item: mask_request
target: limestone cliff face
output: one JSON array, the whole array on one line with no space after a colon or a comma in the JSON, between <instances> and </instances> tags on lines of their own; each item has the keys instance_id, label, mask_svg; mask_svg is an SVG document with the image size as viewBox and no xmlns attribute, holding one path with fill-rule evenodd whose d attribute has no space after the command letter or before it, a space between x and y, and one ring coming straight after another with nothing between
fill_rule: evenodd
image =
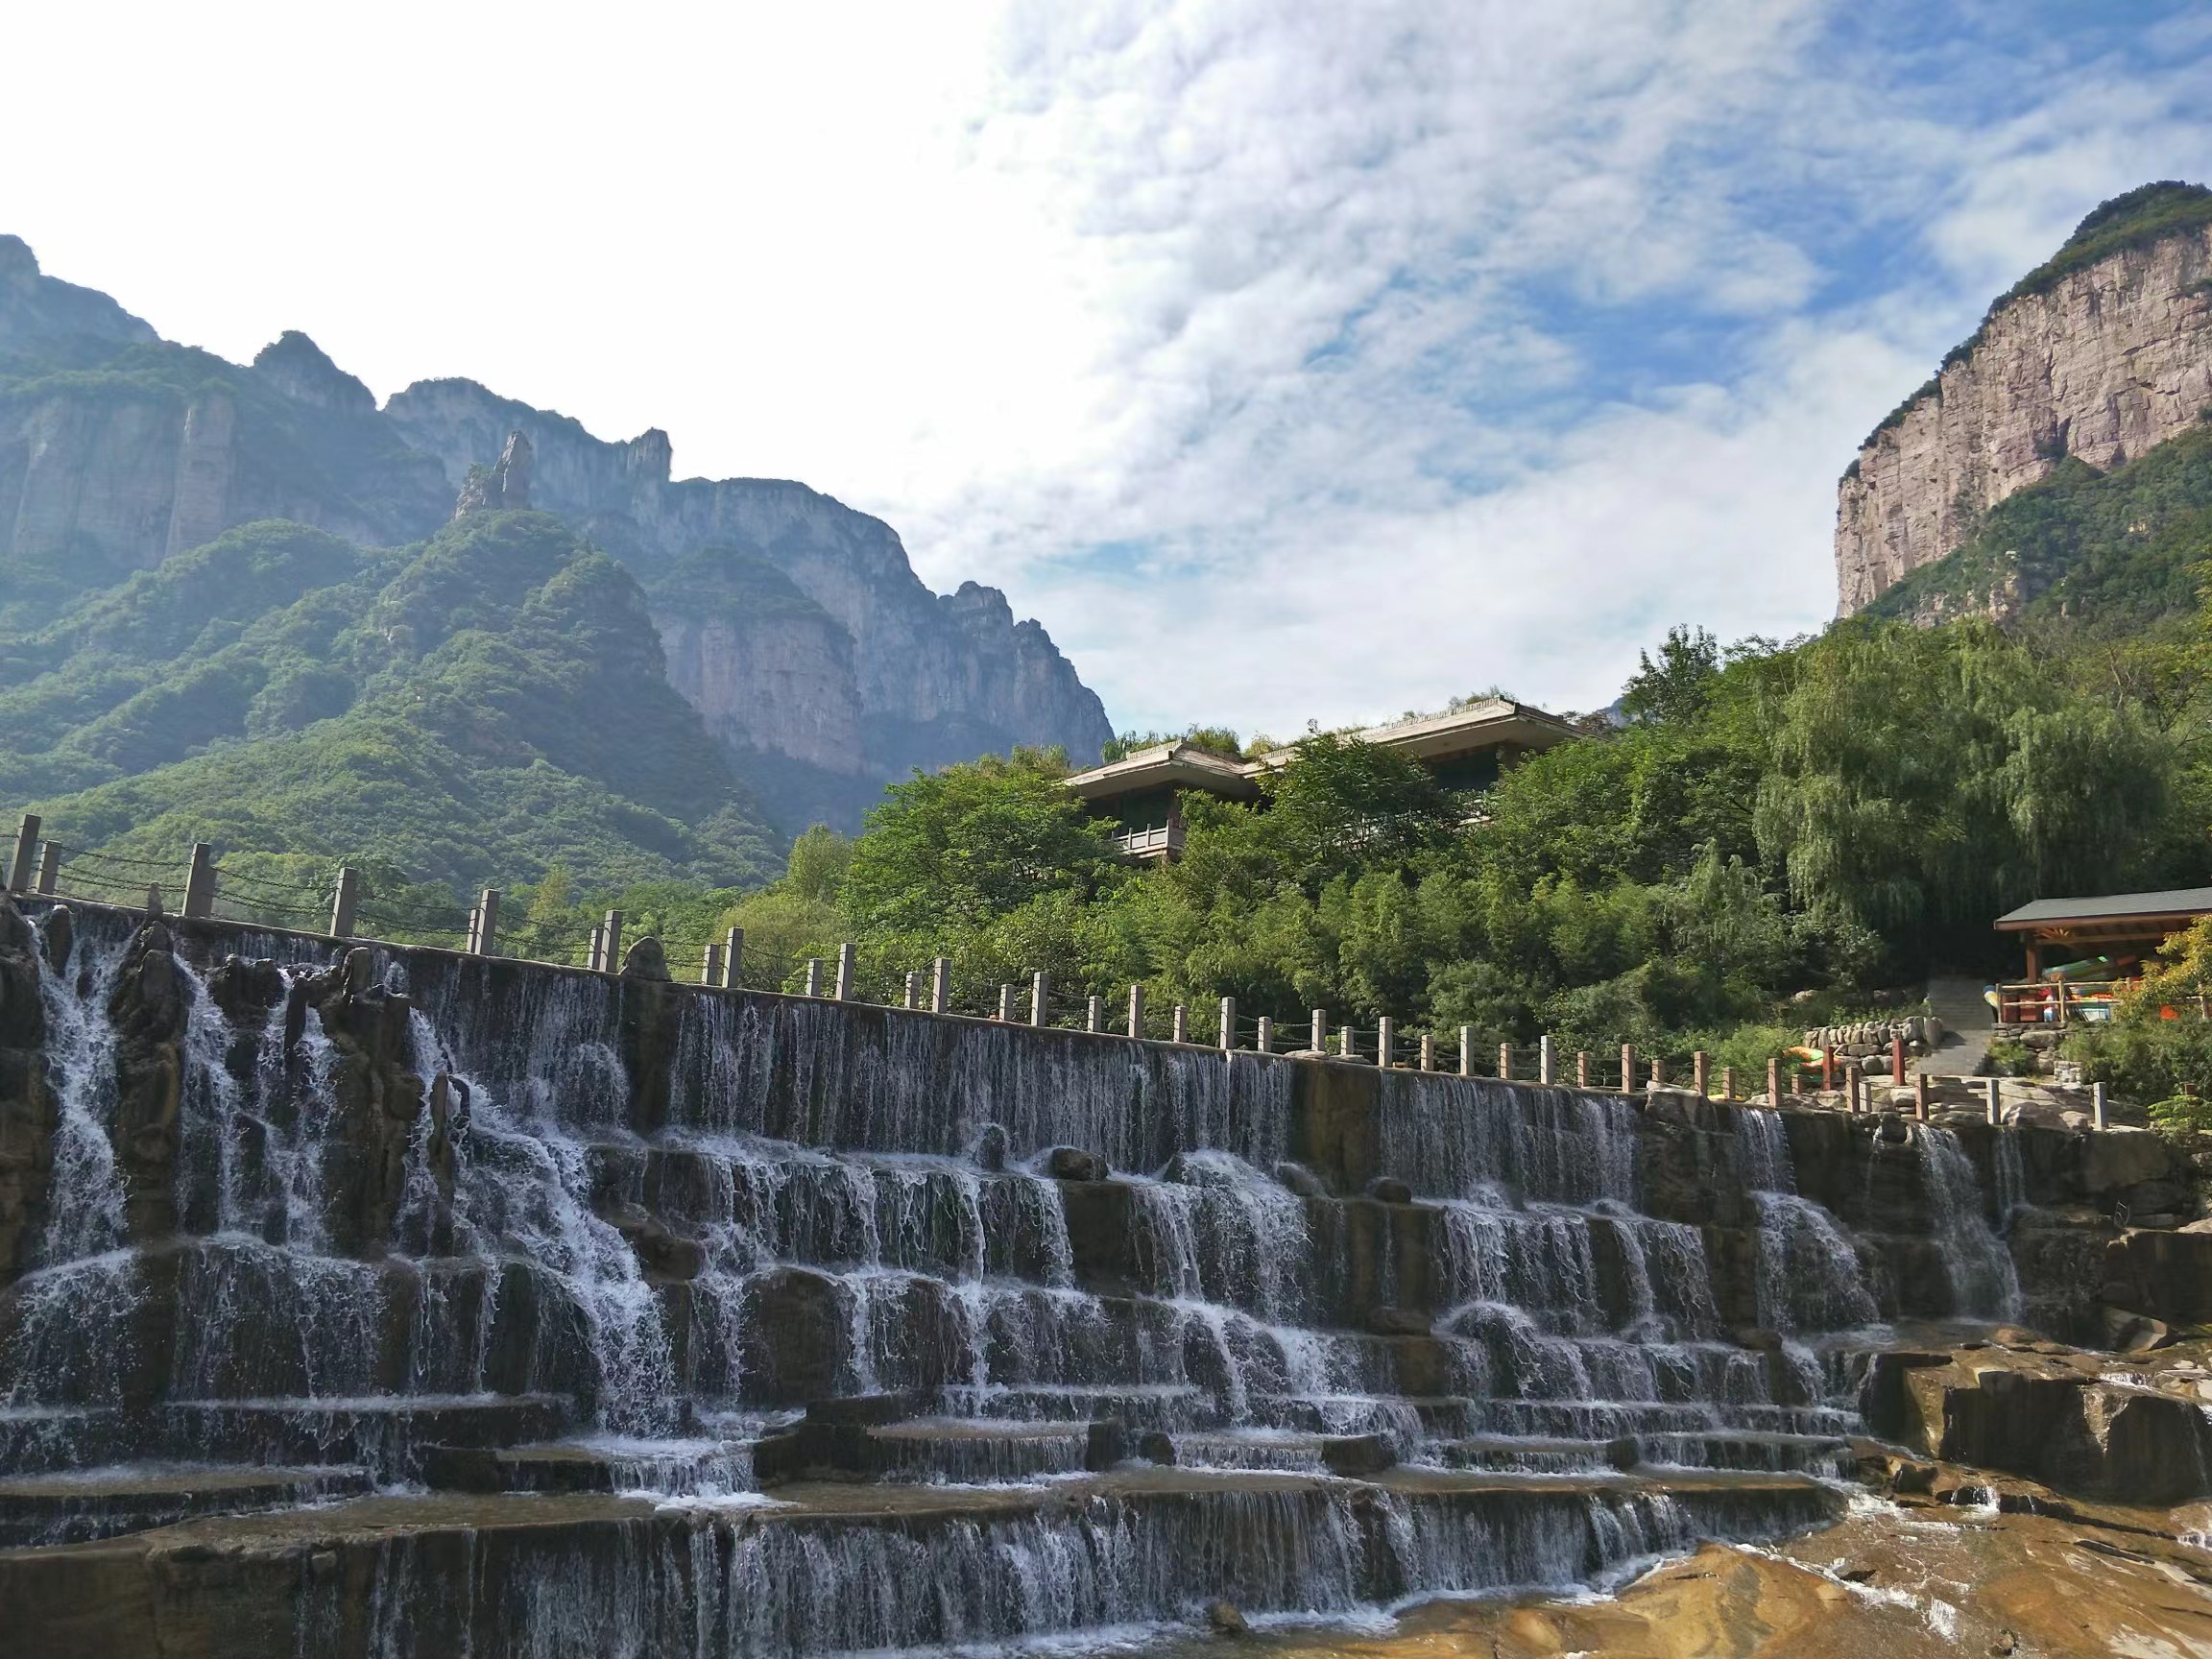
<instances>
[{"instance_id":1,"label":"limestone cliff face","mask_svg":"<svg viewBox=\"0 0 2212 1659\"><path fill-rule=\"evenodd\" d=\"M1964 541L1979 514L2046 475L2067 454L2105 470L2192 426L2212 397L2212 227L2200 224L2108 254L1994 309L1970 350L1947 364L1934 384L1870 438L1840 483L1835 543L1839 615L1861 610L1905 575L1950 553Z\"/></svg>"},{"instance_id":2,"label":"limestone cliff face","mask_svg":"<svg viewBox=\"0 0 2212 1659\"><path fill-rule=\"evenodd\" d=\"M442 458L454 484L498 456L509 432L521 432L532 445L534 503L576 520L638 571L654 600L676 685L728 739L867 786L1011 744L1062 744L1077 763L1093 761L1112 730L1101 706L1035 621L1017 623L1002 593L970 583L949 597L932 593L916 576L891 527L799 483L774 480L672 480L669 439L657 429L622 444L600 441L572 420L500 397L471 381L423 381L393 397L384 412L411 445ZM851 811L809 805L850 822Z\"/></svg>"},{"instance_id":3,"label":"limestone cliff face","mask_svg":"<svg viewBox=\"0 0 2212 1659\"><path fill-rule=\"evenodd\" d=\"M972 584L941 596L917 578L893 529L798 482L672 478L669 437L655 429L626 443L603 443L573 420L504 398L469 380L421 381L377 409L370 390L301 333L289 330L244 367L165 341L106 296L47 277L20 240L0 236L0 625L35 628L79 598L254 518L296 519L358 543L395 545L425 538L461 511L530 505L565 517L629 568L648 594L675 685L737 757L779 827L796 830L817 817L853 829L884 781L1016 744L1063 745L1076 763L1093 762L1112 732L1101 706L1035 621L1017 622L1002 593Z\"/></svg>"}]
</instances>

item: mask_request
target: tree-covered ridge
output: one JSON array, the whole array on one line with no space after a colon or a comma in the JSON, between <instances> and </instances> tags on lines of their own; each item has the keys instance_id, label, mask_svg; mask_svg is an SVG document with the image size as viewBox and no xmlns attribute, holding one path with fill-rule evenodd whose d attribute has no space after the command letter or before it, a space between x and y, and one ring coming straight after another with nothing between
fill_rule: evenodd
<instances>
[{"instance_id":1,"label":"tree-covered ridge","mask_svg":"<svg viewBox=\"0 0 2212 1659\"><path fill-rule=\"evenodd\" d=\"M380 864L447 887L535 878L561 865L613 882L679 878L729 886L764 878L773 844L720 749L664 678L659 640L635 580L549 515L471 514L416 547L364 551L300 524L252 523L81 603L36 633L0 637L0 795L41 810L56 840L122 854L171 856L197 840L235 853Z\"/></svg>"},{"instance_id":2,"label":"tree-covered ridge","mask_svg":"<svg viewBox=\"0 0 2212 1659\"><path fill-rule=\"evenodd\" d=\"M1928 619L1981 614L2021 619L2030 627L2100 640L2188 632L2197 607L2197 564L2212 556L2212 423L2202 423L2105 474L2070 456L2046 478L1990 508L1964 543L1944 558L1911 572L1866 608L1871 616Z\"/></svg>"},{"instance_id":3,"label":"tree-covered ridge","mask_svg":"<svg viewBox=\"0 0 2212 1659\"><path fill-rule=\"evenodd\" d=\"M2200 704L2138 696L2142 678L2102 645L2070 652L1973 619L1932 629L1861 618L1788 647L1752 639L1723 651L1708 635L1679 629L1645 662L1621 699L1626 723L1529 757L1470 809L1414 762L1381 747L1324 733L1263 778L1261 807L1187 794L1185 855L1143 870L1114 860L1101 829L1059 784L1065 769L1047 755L951 769L898 786L850 845L817 831L789 878L718 914L788 965L857 942L863 985L889 995L904 973L947 955L962 1006L991 1007L996 988L1045 970L1070 1002L1142 983L1154 1009L1235 996L1241 1009L1302 1030L1308 1008L1363 1026L1387 1014L1418 1031L1474 1026L1482 1047L1551 1034L1571 1051L1630 1042L1676 1058L1698 1046L1753 1069L1824 1011L1863 1005L1874 990L1913 982L1933 962L1999 971L2009 965L1990 920L2034 895L2191 884L2212 876ZM2146 649L2202 658L2211 650L2198 637Z\"/></svg>"},{"instance_id":4,"label":"tree-covered ridge","mask_svg":"<svg viewBox=\"0 0 2212 1659\"><path fill-rule=\"evenodd\" d=\"M1927 397L1940 393L1942 372L1966 359L1983 343L1994 319L2008 306L2025 298L2049 292L2067 276L2124 251L2152 245L2169 236L2212 225L2212 188L2178 180L2162 180L2142 185L2099 204L2087 214L2053 256L2027 274L1991 303L1974 331L1946 353L1936 373L1882 419L1862 443L1862 449L1902 421L1912 407ZM1856 475L1857 459L1846 469L1846 476Z\"/></svg>"}]
</instances>

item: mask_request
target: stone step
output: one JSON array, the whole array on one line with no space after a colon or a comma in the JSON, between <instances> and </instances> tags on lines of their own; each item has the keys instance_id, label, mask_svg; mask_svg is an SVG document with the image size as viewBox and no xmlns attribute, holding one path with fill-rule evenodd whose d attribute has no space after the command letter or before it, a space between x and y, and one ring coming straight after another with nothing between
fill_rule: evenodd
<instances>
[{"instance_id":1,"label":"stone step","mask_svg":"<svg viewBox=\"0 0 2212 1659\"><path fill-rule=\"evenodd\" d=\"M219 1457L277 1464L336 1463L364 1465L383 1479L413 1478L419 1471L421 1455L430 1447L483 1448L528 1444L557 1438L573 1424L575 1404L564 1395L504 1396L379 1396L358 1399L176 1402L162 1408L172 1441Z\"/></svg>"},{"instance_id":2,"label":"stone step","mask_svg":"<svg viewBox=\"0 0 2212 1659\"><path fill-rule=\"evenodd\" d=\"M54 1470L76 1469L113 1461L147 1444L144 1414L111 1407L0 1407L0 1469L19 1474Z\"/></svg>"},{"instance_id":3,"label":"stone step","mask_svg":"<svg viewBox=\"0 0 2212 1659\"><path fill-rule=\"evenodd\" d=\"M752 1439L691 1438L664 1440L596 1437L508 1447L426 1446L418 1458L423 1481L434 1489L484 1493L648 1493L671 1496L718 1495L757 1489Z\"/></svg>"},{"instance_id":4,"label":"stone step","mask_svg":"<svg viewBox=\"0 0 2212 1659\"><path fill-rule=\"evenodd\" d=\"M1104 1623L1170 1619L1214 1596L1256 1613L1389 1602L1413 1595L1480 1594L1531 1583L1611 1582L1659 1553L1688 1550L1700 1537L1766 1540L1834 1519L1844 1503L1839 1491L1803 1478L1686 1471L1650 1479L1618 1474L1579 1480L1400 1467L1364 1481L1282 1473L1126 1468L1020 1486L794 1484L742 1505L574 1494L379 1496L243 1517L204 1518L101 1543L0 1552L0 1627L22 1652L144 1652L212 1607L263 1649L360 1654L362 1645L329 1646L349 1587L381 1582L397 1560L420 1572L476 1573L474 1596L418 1596L406 1602L410 1654L487 1650L473 1634L495 1630L498 1652L688 1651L708 1629L746 1651L820 1652L971 1646L1070 1632ZM1035 1596L1005 1555L1010 1539L1045 1559L1090 1561L1094 1574Z\"/></svg>"},{"instance_id":5,"label":"stone step","mask_svg":"<svg viewBox=\"0 0 2212 1659\"><path fill-rule=\"evenodd\" d=\"M1613 1449L1616 1456L1632 1450L1638 1466L1810 1474L1840 1478L1849 1474L1854 1462L1849 1441L1840 1436L1773 1432L1723 1432L1643 1435Z\"/></svg>"},{"instance_id":6,"label":"stone step","mask_svg":"<svg viewBox=\"0 0 2212 1659\"><path fill-rule=\"evenodd\" d=\"M362 1496L373 1488L368 1470L346 1467L272 1468L200 1464L126 1464L16 1477L0 1481L0 1548L40 1547L81 1543L175 1524L200 1515L243 1513Z\"/></svg>"},{"instance_id":7,"label":"stone step","mask_svg":"<svg viewBox=\"0 0 2212 1659\"><path fill-rule=\"evenodd\" d=\"M1581 1475L1601 1472L1611 1467L1605 1443L1590 1440L1502 1435L1475 1435L1439 1442L1434 1455L1448 1467L1504 1473L1550 1475Z\"/></svg>"}]
</instances>

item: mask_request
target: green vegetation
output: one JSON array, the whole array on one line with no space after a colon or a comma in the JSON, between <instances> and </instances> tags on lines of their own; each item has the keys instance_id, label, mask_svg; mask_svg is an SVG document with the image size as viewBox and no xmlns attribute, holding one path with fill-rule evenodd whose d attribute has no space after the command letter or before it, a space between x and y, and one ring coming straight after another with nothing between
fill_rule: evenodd
<instances>
[{"instance_id":1,"label":"green vegetation","mask_svg":"<svg viewBox=\"0 0 2212 1659\"><path fill-rule=\"evenodd\" d=\"M1862 448L1900 422L1924 397L1940 394L1940 373L1966 359L1982 343L1993 319L2005 308L2021 299L2049 292L2068 276L2121 252L2151 245L2170 235L2212 224L2212 189L2176 180L2145 184L2104 203L2087 214L2057 252L1993 301L1974 332L1945 354L1938 373L1883 419L1863 442ZM1856 475L1858 462L1853 460L1846 475Z\"/></svg>"},{"instance_id":2,"label":"green vegetation","mask_svg":"<svg viewBox=\"0 0 2212 1659\"><path fill-rule=\"evenodd\" d=\"M1626 726L1534 757L1506 774L1474 819L1415 762L1338 734L1318 734L1262 782L1262 807L1186 795L1184 856L1144 870L1114 861L1099 826L1058 787L1058 759L1031 753L919 777L894 790L853 843L812 831L782 879L722 916L788 965L857 941L863 985L879 997L939 954L952 958L960 1006L990 1007L997 986L1048 971L1068 1011L1141 981L1164 1030L1168 1006L1235 996L1246 1019L1264 1012L1299 1031L1311 1006L1361 1026L1387 1013L1418 1030L1474 1025L1483 1048L1550 1032L1566 1047L1606 1051L1623 1040L1678 1060L1696 1047L1754 1077L1811 1022L1854 1016L1879 988L1916 977L1930 961L1996 967L1989 917L2039 891L2191 882L2207 875L2203 760L2183 732L2102 670L2103 655L2069 653L1972 621L1933 629L1860 620L1789 647L1678 629L1646 660L1622 697Z\"/></svg>"},{"instance_id":3,"label":"green vegetation","mask_svg":"<svg viewBox=\"0 0 2212 1659\"><path fill-rule=\"evenodd\" d=\"M2180 640L2193 631L2200 564L2212 555L2212 422L2203 422L2104 474L2072 456L2060 462L2048 479L2016 493L1985 515L1967 541L1946 558L1913 571L1867 608L1871 615L1923 619L2000 613L2055 641L2087 639L2138 645L2150 638ZM2139 671L2155 671L2158 665L2146 656L2135 663Z\"/></svg>"},{"instance_id":4,"label":"green vegetation","mask_svg":"<svg viewBox=\"0 0 2212 1659\"><path fill-rule=\"evenodd\" d=\"M319 882L335 860L379 865L435 892L536 878L557 866L590 872L598 885L686 879L734 887L770 874L773 841L699 718L665 683L658 638L635 580L548 515L473 514L414 548L362 551L303 525L250 524L75 606L41 630L0 637L0 796L39 809L56 840L122 856L175 859L197 840Z\"/></svg>"}]
</instances>

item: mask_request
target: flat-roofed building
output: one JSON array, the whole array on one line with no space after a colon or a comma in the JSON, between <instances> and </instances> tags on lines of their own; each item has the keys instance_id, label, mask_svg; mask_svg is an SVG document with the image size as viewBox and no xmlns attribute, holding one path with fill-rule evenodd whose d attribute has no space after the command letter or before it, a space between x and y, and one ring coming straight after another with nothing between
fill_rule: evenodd
<instances>
[{"instance_id":1,"label":"flat-roofed building","mask_svg":"<svg viewBox=\"0 0 2212 1659\"><path fill-rule=\"evenodd\" d=\"M1260 779L1288 762L1298 751L1294 744L1249 760L1227 757L1185 739L1147 748L1069 778L1067 787L1085 801L1095 814L1116 821L1118 841L1127 855L1147 859L1175 857L1182 847L1183 826L1177 801L1183 791L1202 792L1229 801L1253 802L1263 798ZM1466 794L1486 790L1519 758L1581 734L1575 726L1551 713L1504 699L1483 699L1448 713L1372 728L1354 734L1358 740L1401 751L1428 765L1443 788Z\"/></svg>"}]
</instances>

